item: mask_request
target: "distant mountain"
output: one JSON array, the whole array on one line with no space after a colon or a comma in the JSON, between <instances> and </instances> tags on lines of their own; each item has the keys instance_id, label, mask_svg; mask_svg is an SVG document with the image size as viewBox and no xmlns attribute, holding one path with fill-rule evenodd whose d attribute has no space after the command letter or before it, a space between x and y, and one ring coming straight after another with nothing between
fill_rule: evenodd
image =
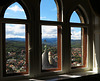
<instances>
[{"instance_id":1,"label":"distant mountain","mask_svg":"<svg viewBox=\"0 0 100 81\"><path fill-rule=\"evenodd\" d=\"M45 44L55 46L57 45L57 38L45 38L43 39L42 40L42 44ZM80 48L82 44L81 41L82 40L71 40L71 47L74 48L78 48L76 47Z\"/></svg>"},{"instance_id":2,"label":"distant mountain","mask_svg":"<svg viewBox=\"0 0 100 81\"><path fill-rule=\"evenodd\" d=\"M55 45L57 44L57 38L43 38L42 40L42 44Z\"/></svg>"},{"instance_id":3,"label":"distant mountain","mask_svg":"<svg viewBox=\"0 0 100 81\"><path fill-rule=\"evenodd\" d=\"M12 41L25 41L25 38L8 38L5 40Z\"/></svg>"},{"instance_id":4,"label":"distant mountain","mask_svg":"<svg viewBox=\"0 0 100 81\"><path fill-rule=\"evenodd\" d=\"M56 46L57 44L57 38L43 38L42 40L42 44L48 44L46 45ZM81 41L82 40L71 40L71 47L75 47L73 48L78 47L80 48L82 44ZM25 41L25 38L8 38L5 40L10 41Z\"/></svg>"},{"instance_id":5,"label":"distant mountain","mask_svg":"<svg viewBox=\"0 0 100 81\"><path fill-rule=\"evenodd\" d=\"M75 47L81 48L82 44L81 40L71 40L71 47L73 48L77 48Z\"/></svg>"},{"instance_id":6,"label":"distant mountain","mask_svg":"<svg viewBox=\"0 0 100 81\"><path fill-rule=\"evenodd\" d=\"M43 37L42 42L57 42L57 38L44 38Z\"/></svg>"}]
</instances>

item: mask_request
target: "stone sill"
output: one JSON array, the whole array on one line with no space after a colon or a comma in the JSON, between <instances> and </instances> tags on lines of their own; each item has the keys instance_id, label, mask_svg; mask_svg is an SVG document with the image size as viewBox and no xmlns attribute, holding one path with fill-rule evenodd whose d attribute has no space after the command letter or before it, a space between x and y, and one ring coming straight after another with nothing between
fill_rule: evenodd
<instances>
[{"instance_id":1,"label":"stone sill","mask_svg":"<svg viewBox=\"0 0 100 81\"><path fill-rule=\"evenodd\" d=\"M75 81L81 81L77 79L82 79L83 77L85 79L89 78L90 77L92 79L92 81L94 81L92 78L94 77L94 78L97 78L99 76L100 77L100 75L95 72L92 71L87 71L87 72L77 72L77 73L63 74L64 75L50 76L50 77L44 77L39 79L26 79L26 80L17 80L17 81L58 81L58 80L64 80L67 81L68 80L68 81L71 81L71 80L73 81L74 79ZM100 80L100 79L98 81ZM95 77L96 76L96 77ZM92 78L91 77L92 77ZM89 81L90 81L90 80Z\"/></svg>"}]
</instances>

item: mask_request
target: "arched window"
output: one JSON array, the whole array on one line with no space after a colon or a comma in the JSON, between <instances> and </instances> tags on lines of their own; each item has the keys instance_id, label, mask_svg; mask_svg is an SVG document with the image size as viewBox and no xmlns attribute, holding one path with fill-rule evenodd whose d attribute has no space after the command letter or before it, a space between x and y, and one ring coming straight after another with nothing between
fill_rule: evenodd
<instances>
[{"instance_id":1,"label":"arched window","mask_svg":"<svg viewBox=\"0 0 100 81\"><path fill-rule=\"evenodd\" d=\"M57 21L57 8L56 4L54 0L41 0L40 11L40 19L43 20L53 21Z\"/></svg>"},{"instance_id":2,"label":"arched window","mask_svg":"<svg viewBox=\"0 0 100 81\"><path fill-rule=\"evenodd\" d=\"M12 4L6 9L6 10L4 14L4 20L3 24L4 22L3 26L4 26L2 30L6 33L3 33L3 51L5 55L4 56L3 60L5 64L4 65L4 76L18 74L28 74L28 38L27 17L24 10L21 5L17 2L16 2Z\"/></svg>"},{"instance_id":3,"label":"arched window","mask_svg":"<svg viewBox=\"0 0 100 81\"><path fill-rule=\"evenodd\" d=\"M75 23L81 23L81 21L79 17L79 16L76 11L74 11L71 16L70 21L70 22Z\"/></svg>"},{"instance_id":4,"label":"arched window","mask_svg":"<svg viewBox=\"0 0 100 81\"><path fill-rule=\"evenodd\" d=\"M4 15L4 18L8 18L21 19L27 19L26 16L25 12L21 5L17 2L14 3L7 8Z\"/></svg>"},{"instance_id":5,"label":"arched window","mask_svg":"<svg viewBox=\"0 0 100 81\"><path fill-rule=\"evenodd\" d=\"M62 19L61 15L62 17L61 1L57 2L57 0L55 3L55 0L41 0L40 11L40 17L41 33L42 47L41 45L42 49L42 57L41 55L42 59L42 71L52 71L61 70L61 44L62 46L61 41L61 37L62 31L61 33L62 27Z\"/></svg>"},{"instance_id":6,"label":"arched window","mask_svg":"<svg viewBox=\"0 0 100 81\"><path fill-rule=\"evenodd\" d=\"M70 18L71 32L71 65L72 69L75 68L80 68L88 66L87 65L87 26L85 20L85 15L82 14L84 14L80 9L76 9L75 12L74 10Z\"/></svg>"}]
</instances>

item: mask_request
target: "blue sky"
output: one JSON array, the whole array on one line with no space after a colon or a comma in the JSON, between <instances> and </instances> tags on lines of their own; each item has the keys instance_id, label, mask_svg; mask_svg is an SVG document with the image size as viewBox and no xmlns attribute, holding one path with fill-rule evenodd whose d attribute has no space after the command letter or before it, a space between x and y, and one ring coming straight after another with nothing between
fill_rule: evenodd
<instances>
[{"instance_id":1,"label":"blue sky","mask_svg":"<svg viewBox=\"0 0 100 81\"><path fill-rule=\"evenodd\" d=\"M55 3L54 0L41 0L40 11L40 20L56 21L57 21L57 8ZM23 24L6 24L6 38L25 38L25 25ZM26 15L23 8L16 2L14 3L8 7L5 13L4 18L12 18L16 19L14 18L21 19L27 19ZM57 26L46 26L46 25L44 26L43 24L42 29L42 38L56 38L57 36ZM71 32L72 34L71 39L76 39L74 40L79 39L77 40L81 39L81 28L71 28ZM74 11L71 16L70 21L71 22L75 22L80 23L80 20L78 16L75 11Z\"/></svg>"},{"instance_id":2,"label":"blue sky","mask_svg":"<svg viewBox=\"0 0 100 81\"><path fill-rule=\"evenodd\" d=\"M6 38L25 38L25 25L23 24L6 24ZM26 16L26 15L23 8L16 2L14 3L7 8L4 15L4 18L10 18L17 19L15 18L20 19L27 19Z\"/></svg>"},{"instance_id":3,"label":"blue sky","mask_svg":"<svg viewBox=\"0 0 100 81\"><path fill-rule=\"evenodd\" d=\"M70 18L70 22L79 23L81 23L80 19L76 12L74 11L71 16Z\"/></svg>"},{"instance_id":4,"label":"blue sky","mask_svg":"<svg viewBox=\"0 0 100 81\"><path fill-rule=\"evenodd\" d=\"M55 3L54 0L41 0L40 9L40 19L43 20L56 21L57 21L57 8Z\"/></svg>"},{"instance_id":5,"label":"blue sky","mask_svg":"<svg viewBox=\"0 0 100 81\"><path fill-rule=\"evenodd\" d=\"M57 8L55 3L54 0L41 0L40 11L40 19L42 20L57 21ZM57 37L57 26L54 26L54 28L52 29L53 26L50 27L51 26L42 26L42 30L43 34L42 32L42 38L53 38ZM71 32L72 34L71 39L76 40L80 40L81 38L81 28L78 28L74 27L76 28L71 28ZM74 11L71 16L70 21L71 22L75 22L73 23L77 22L75 23L80 23L80 20L76 12ZM51 34L50 32L51 30ZM54 34L55 32L55 36Z\"/></svg>"},{"instance_id":6,"label":"blue sky","mask_svg":"<svg viewBox=\"0 0 100 81\"><path fill-rule=\"evenodd\" d=\"M20 5L16 2L14 3L7 8L5 13L4 18L12 18L23 19L27 19L26 16L26 15L22 7L20 6L22 5Z\"/></svg>"}]
</instances>

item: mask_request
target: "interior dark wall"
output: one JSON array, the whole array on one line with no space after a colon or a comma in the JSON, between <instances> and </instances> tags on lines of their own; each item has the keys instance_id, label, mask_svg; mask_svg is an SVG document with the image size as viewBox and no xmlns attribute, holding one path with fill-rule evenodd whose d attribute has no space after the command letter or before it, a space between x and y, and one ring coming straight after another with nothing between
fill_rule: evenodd
<instances>
[{"instance_id":1,"label":"interior dark wall","mask_svg":"<svg viewBox=\"0 0 100 81\"><path fill-rule=\"evenodd\" d=\"M91 7L96 15L100 16L100 0L89 0L90 4Z\"/></svg>"},{"instance_id":2,"label":"interior dark wall","mask_svg":"<svg viewBox=\"0 0 100 81\"><path fill-rule=\"evenodd\" d=\"M0 0L0 6L1 6L5 5L11 1L13 0Z\"/></svg>"}]
</instances>

